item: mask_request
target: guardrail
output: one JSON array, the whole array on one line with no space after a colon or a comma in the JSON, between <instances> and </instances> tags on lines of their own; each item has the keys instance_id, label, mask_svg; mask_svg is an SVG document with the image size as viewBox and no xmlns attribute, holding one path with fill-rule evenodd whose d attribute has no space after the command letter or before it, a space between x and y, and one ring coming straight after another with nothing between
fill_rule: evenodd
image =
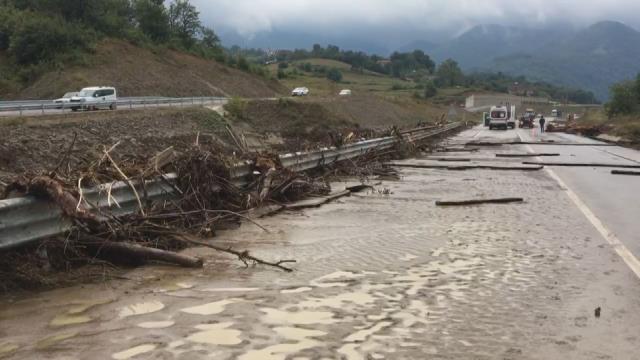
<instances>
[{"instance_id":1,"label":"guardrail","mask_svg":"<svg viewBox=\"0 0 640 360\"><path fill-rule=\"evenodd\" d=\"M80 103L55 103L52 101L47 102L43 101L35 101L31 102L25 101L24 103L20 102L8 102L4 103L0 102L0 114L5 113L12 113L19 116L25 115L44 114L47 112L68 112L87 109L92 106L97 105L90 102ZM224 104L229 100L224 97L185 97L183 98L132 98L118 99L115 103L116 107L133 109L143 107L182 106L189 106L213 104Z\"/></svg>"},{"instance_id":2,"label":"guardrail","mask_svg":"<svg viewBox=\"0 0 640 360\"><path fill-rule=\"evenodd\" d=\"M31 196L0 200L0 251L29 244L48 237L65 233L71 229L74 224L63 216L58 206L51 201ZM280 159L284 167L296 171L302 171L354 158L375 150L384 150L393 146L400 140L396 137L391 136L348 144L339 148L331 148L310 152L280 155ZM133 213L138 209L137 200L129 186L122 181L111 184L103 184L93 188L83 189L83 195L94 210L107 211L115 216ZM178 175L171 173L157 179L146 181L143 188L142 184L136 185L140 194L146 193L145 201L158 201L173 196L174 189L171 185ZM425 127L404 132L402 136L406 141L418 142L460 128L463 123L455 123L440 127ZM247 184L247 179L252 171L252 164L247 162L236 165L232 172L233 183L237 186L241 187ZM106 197L109 191L112 198Z\"/></svg>"}]
</instances>

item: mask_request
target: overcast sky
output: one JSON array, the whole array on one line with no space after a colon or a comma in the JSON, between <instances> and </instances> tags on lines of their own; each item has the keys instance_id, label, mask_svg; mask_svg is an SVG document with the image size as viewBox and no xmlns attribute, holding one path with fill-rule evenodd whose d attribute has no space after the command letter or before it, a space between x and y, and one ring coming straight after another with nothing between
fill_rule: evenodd
<instances>
[{"instance_id":1,"label":"overcast sky","mask_svg":"<svg viewBox=\"0 0 640 360\"><path fill-rule=\"evenodd\" d=\"M377 38L370 40L388 45L416 34L412 40L423 38L441 38L458 34L475 25L488 23L510 25L526 23L530 26L544 26L560 24L568 24L579 27L588 25L601 20L614 20L621 21L638 29L640 24L640 0L190 0L200 9L203 22L219 31L226 32L231 30L247 38L275 30L335 35L355 32Z\"/></svg>"}]
</instances>

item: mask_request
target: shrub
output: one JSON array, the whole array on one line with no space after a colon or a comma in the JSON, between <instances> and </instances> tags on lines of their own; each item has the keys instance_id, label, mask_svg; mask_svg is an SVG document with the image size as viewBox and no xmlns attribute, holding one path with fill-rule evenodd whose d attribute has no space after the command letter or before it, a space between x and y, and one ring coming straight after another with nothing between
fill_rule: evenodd
<instances>
[{"instance_id":1,"label":"shrub","mask_svg":"<svg viewBox=\"0 0 640 360\"><path fill-rule=\"evenodd\" d=\"M229 102L224 106L224 110L228 112L232 116L238 119L241 119L245 117L247 105L247 101L241 98L234 97L229 100Z\"/></svg>"},{"instance_id":2,"label":"shrub","mask_svg":"<svg viewBox=\"0 0 640 360\"><path fill-rule=\"evenodd\" d=\"M438 91L436 86L434 82L432 81L428 81L428 82L424 84L424 96L427 100L436 96Z\"/></svg>"},{"instance_id":3,"label":"shrub","mask_svg":"<svg viewBox=\"0 0 640 360\"><path fill-rule=\"evenodd\" d=\"M327 79L328 79L335 82L339 82L342 80L343 76L342 72L339 69L335 68L331 68L327 73L326 75Z\"/></svg>"}]
</instances>

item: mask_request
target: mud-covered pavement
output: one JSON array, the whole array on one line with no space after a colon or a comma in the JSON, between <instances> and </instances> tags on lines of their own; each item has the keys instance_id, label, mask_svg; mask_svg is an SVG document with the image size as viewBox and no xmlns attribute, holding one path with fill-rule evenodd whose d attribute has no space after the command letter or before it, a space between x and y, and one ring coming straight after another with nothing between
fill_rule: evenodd
<instances>
[{"instance_id":1,"label":"mud-covered pavement","mask_svg":"<svg viewBox=\"0 0 640 360\"><path fill-rule=\"evenodd\" d=\"M198 248L187 251L207 258L204 270L179 270L167 267L144 268L127 273L125 279L0 300L0 357L19 359L295 359L635 359L640 345L640 281L554 178L545 171L517 171L417 169L403 169L401 181L385 181L373 191L359 193L313 210L285 213L259 221L270 233L248 224L237 230L224 233L211 241L251 249L257 256L274 259L297 258L296 272L289 274L266 268L244 268L234 260ZM526 200L520 204L436 208L435 200L519 196ZM525 152L524 145L483 149L475 154L451 153L446 156L473 157L477 163L522 162L518 159L495 160L495 152ZM452 143L523 136L516 131L494 132L472 129L452 139ZM411 163L435 163L426 158L406 160ZM595 317L595 308L601 308L601 317Z\"/></svg>"}]
</instances>

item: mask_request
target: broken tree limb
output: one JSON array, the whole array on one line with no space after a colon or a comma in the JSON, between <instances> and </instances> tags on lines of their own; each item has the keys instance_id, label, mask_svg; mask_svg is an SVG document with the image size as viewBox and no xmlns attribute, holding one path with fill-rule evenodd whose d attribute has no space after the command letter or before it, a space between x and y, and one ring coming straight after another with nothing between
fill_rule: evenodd
<instances>
[{"instance_id":1,"label":"broken tree limb","mask_svg":"<svg viewBox=\"0 0 640 360\"><path fill-rule=\"evenodd\" d=\"M535 142L529 141L510 141L508 142L470 142L463 145L466 146L492 146L515 145L542 145L565 146L615 146L617 145L605 143L565 143L559 143L552 141Z\"/></svg>"},{"instance_id":2,"label":"broken tree limb","mask_svg":"<svg viewBox=\"0 0 640 360\"><path fill-rule=\"evenodd\" d=\"M470 148L472 149L466 148L443 148L435 150L438 152L477 152L480 150L472 148Z\"/></svg>"},{"instance_id":3,"label":"broken tree limb","mask_svg":"<svg viewBox=\"0 0 640 360\"><path fill-rule=\"evenodd\" d=\"M158 261L169 263L191 268L201 268L203 265L203 261L195 257L184 255L169 251L147 247L136 244L124 242L111 242L107 241L99 244L97 251L97 256L115 259L120 257L129 258L137 262Z\"/></svg>"},{"instance_id":4,"label":"broken tree limb","mask_svg":"<svg viewBox=\"0 0 640 360\"><path fill-rule=\"evenodd\" d=\"M480 199L472 200L450 201L436 201L436 206L465 206L469 205L490 204L499 204L519 202L523 202L525 200L522 198L496 198L492 199Z\"/></svg>"},{"instance_id":5,"label":"broken tree limb","mask_svg":"<svg viewBox=\"0 0 640 360\"><path fill-rule=\"evenodd\" d=\"M428 157L427 160L430 160L444 162L468 162L472 161L472 160L468 158L464 158L444 157Z\"/></svg>"},{"instance_id":6,"label":"broken tree limb","mask_svg":"<svg viewBox=\"0 0 640 360\"><path fill-rule=\"evenodd\" d=\"M347 196L351 196L351 191L345 190L340 192L334 193L327 196L313 199L305 200L300 201L292 204L286 204L285 207L286 210L300 210L302 209L318 207L329 202L341 197Z\"/></svg>"},{"instance_id":7,"label":"broken tree limb","mask_svg":"<svg viewBox=\"0 0 640 360\"><path fill-rule=\"evenodd\" d=\"M560 156L560 154L558 153L525 153L521 154L498 154L494 155L497 157L508 158L531 157L543 157Z\"/></svg>"},{"instance_id":8,"label":"broken tree limb","mask_svg":"<svg viewBox=\"0 0 640 360\"><path fill-rule=\"evenodd\" d=\"M174 234L172 238L190 244L209 248L236 256L248 267L249 262L275 267L287 272L293 272L293 269L285 266L282 264L295 263L297 260L282 260L275 262L271 262L260 259L250 255L249 251L237 251L230 248L225 248L207 243L198 239L191 235L185 234Z\"/></svg>"},{"instance_id":9,"label":"broken tree limb","mask_svg":"<svg viewBox=\"0 0 640 360\"><path fill-rule=\"evenodd\" d=\"M613 170L612 169L611 174L618 175L627 175L636 176L640 176L640 171L631 171L617 170Z\"/></svg>"},{"instance_id":10,"label":"broken tree limb","mask_svg":"<svg viewBox=\"0 0 640 360\"><path fill-rule=\"evenodd\" d=\"M519 171L537 171L543 169L543 166L503 166L481 165L456 166L433 164L435 165L417 164L388 163L390 166L410 168L427 169L463 170L473 170L477 169L496 170Z\"/></svg>"},{"instance_id":11,"label":"broken tree limb","mask_svg":"<svg viewBox=\"0 0 640 360\"><path fill-rule=\"evenodd\" d=\"M552 166L580 167L604 167L625 168L640 169L640 165L623 164L605 163L583 163L561 162L523 162L523 164L533 165Z\"/></svg>"}]
</instances>

